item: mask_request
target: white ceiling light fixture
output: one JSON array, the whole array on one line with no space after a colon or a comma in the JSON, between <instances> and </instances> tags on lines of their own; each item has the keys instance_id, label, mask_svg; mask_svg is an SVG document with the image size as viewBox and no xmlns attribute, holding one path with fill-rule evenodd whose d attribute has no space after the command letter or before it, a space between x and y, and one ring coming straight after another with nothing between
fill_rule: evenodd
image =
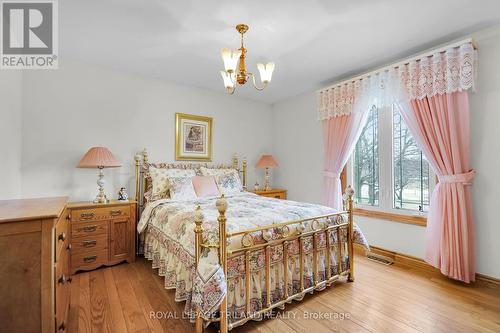
<instances>
[{"instance_id":1,"label":"white ceiling light fixture","mask_svg":"<svg viewBox=\"0 0 500 333\"><path fill-rule=\"evenodd\" d=\"M233 94L236 89L236 84L243 85L247 82L249 78L252 78L253 86L258 90L262 90L267 87L272 78L272 76L275 66L274 62L270 62L266 64L258 63L257 65L260 75L262 85L260 88L256 83L255 75L251 72L247 72L245 62L246 50L243 44L243 36L248 29L248 26L244 24L237 24L236 29L241 35L241 47L234 51L228 48L224 48L221 50L221 54L224 64L225 70L221 70L220 73L223 79L226 90L229 94Z\"/></svg>"}]
</instances>

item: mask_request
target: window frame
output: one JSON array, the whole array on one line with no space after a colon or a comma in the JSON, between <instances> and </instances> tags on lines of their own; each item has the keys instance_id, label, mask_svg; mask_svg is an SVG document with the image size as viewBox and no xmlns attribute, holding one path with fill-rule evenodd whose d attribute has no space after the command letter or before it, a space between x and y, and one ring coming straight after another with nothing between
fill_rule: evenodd
<instances>
[{"instance_id":1,"label":"window frame","mask_svg":"<svg viewBox=\"0 0 500 333\"><path fill-rule=\"evenodd\" d=\"M379 189L378 206L374 206L356 203L354 210L354 215L370 217L403 223L425 226L427 219L427 211L421 212L414 210L394 207L394 165L393 124L393 112L399 112L391 106L386 106L378 109L378 158L379 164L378 168L379 174ZM353 184L354 177L353 170L353 162L354 151L346 165L343 172L347 184ZM437 181L437 177L429 166L429 195L430 197Z\"/></svg>"}]
</instances>

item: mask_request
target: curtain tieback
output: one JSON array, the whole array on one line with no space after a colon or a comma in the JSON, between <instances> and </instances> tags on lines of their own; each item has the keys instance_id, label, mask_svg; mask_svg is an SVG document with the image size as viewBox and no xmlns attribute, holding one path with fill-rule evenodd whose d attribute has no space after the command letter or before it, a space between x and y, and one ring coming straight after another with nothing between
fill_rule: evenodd
<instances>
[{"instance_id":1,"label":"curtain tieback","mask_svg":"<svg viewBox=\"0 0 500 333\"><path fill-rule=\"evenodd\" d=\"M472 185L472 180L474 179L476 172L473 168L472 170L468 171L470 172L460 174L448 175L444 175L438 176L438 179L440 183L461 183L464 185Z\"/></svg>"},{"instance_id":2,"label":"curtain tieback","mask_svg":"<svg viewBox=\"0 0 500 333\"><path fill-rule=\"evenodd\" d=\"M325 169L324 174L324 176L327 177L333 178L340 179L340 175L342 174L338 173L335 173L330 171L326 171Z\"/></svg>"}]
</instances>

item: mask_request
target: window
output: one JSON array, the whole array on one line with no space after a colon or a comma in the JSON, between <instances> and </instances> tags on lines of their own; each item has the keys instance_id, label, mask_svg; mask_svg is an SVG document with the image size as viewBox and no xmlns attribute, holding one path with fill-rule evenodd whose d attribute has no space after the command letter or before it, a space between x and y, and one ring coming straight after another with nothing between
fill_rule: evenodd
<instances>
[{"instance_id":1,"label":"window","mask_svg":"<svg viewBox=\"0 0 500 333\"><path fill-rule=\"evenodd\" d=\"M429 166L422 152L418 147L414 139L399 112L395 110L393 112L393 199L393 207L399 209L406 209L426 211L429 205Z\"/></svg>"},{"instance_id":2,"label":"window","mask_svg":"<svg viewBox=\"0 0 500 333\"><path fill-rule=\"evenodd\" d=\"M356 179L355 186L355 202L374 206L378 206L379 178L379 174L378 170L379 166L378 139L378 110L374 105L369 112L366 124L362 131L354 152L354 179Z\"/></svg>"},{"instance_id":3,"label":"window","mask_svg":"<svg viewBox=\"0 0 500 333\"><path fill-rule=\"evenodd\" d=\"M402 210L426 212L429 206L429 199L434 183L434 177L427 161L415 141L398 110L390 107L377 109L374 105L369 111L367 119L348 166L349 176L354 186L355 194L354 201L360 205L371 206L376 210L387 211Z\"/></svg>"}]
</instances>

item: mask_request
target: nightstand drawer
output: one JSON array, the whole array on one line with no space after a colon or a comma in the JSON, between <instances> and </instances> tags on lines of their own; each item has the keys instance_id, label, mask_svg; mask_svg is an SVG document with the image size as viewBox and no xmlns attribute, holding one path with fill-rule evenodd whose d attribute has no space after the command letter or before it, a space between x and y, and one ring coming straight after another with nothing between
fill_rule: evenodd
<instances>
[{"instance_id":1,"label":"nightstand drawer","mask_svg":"<svg viewBox=\"0 0 500 333\"><path fill-rule=\"evenodd\" d=\"M285 199L286 197L285 193L284 192L281 192L277 193L271 193L261 194L261 196L280 199Z\"/></svg>"},{"instance_id":2,"label":"nightstand drawer","mask_svg":"<svg viewBox=\"0 0 500 333\"><path fill-rule=\"evenodd\" d=\"M83 237L92 237L96 235L101 235L103 234L108 235L109 225L109 221L90 221L86 223L78 223L72 224L72 238Z\"/></svg>"},{"instance_id":3,"label":"nightstand drawer","mask_svg":"<svg viewBox=\"0 0 500 333\"><path fill-rule=\"evenodd\" d=\"M126 216L130 216L130 205L124 205L122 206L104 207L98 208L94 208L76 209L72 211L71 218L72 221L91 221L109 219Z\"/></svg>"},{"instance_id":4,"label":"nightstand drawer","mask_svg":"<svg viewBox=\"0 0 500 333\"><path fill-rule=\"evenodd\" d=\"M108 249L109 245L108 234L99 234L91 236L79 237L72 240L72 253L75 254L94 252L102 250Z\"/></svg>"},{"instance_id":5,"label":"nightstand drawer","mask_svg":"<svg viewBox=\"0 0 500 333\"><path fill-rule=\"evenodd\" d=\"M109 253L108 248L103 250L93 251L94 252L76 253L72 254L71 259L72 270L75 271L81 269L88 269L95 268L108 263Z\"/></svg>"},{"instance_id":6,"label":"nightstand drawer","mask_svg":"<svg viewBox=\"0 0 500 333\"><path fill-rule=\"evenodd\" d=\"M287 190L281 189L273 189L268 191L262 190L251 190L250 192L254 193L258 195L271 198L282 199L287 199Z\"/></svg>"}]
</instances>

